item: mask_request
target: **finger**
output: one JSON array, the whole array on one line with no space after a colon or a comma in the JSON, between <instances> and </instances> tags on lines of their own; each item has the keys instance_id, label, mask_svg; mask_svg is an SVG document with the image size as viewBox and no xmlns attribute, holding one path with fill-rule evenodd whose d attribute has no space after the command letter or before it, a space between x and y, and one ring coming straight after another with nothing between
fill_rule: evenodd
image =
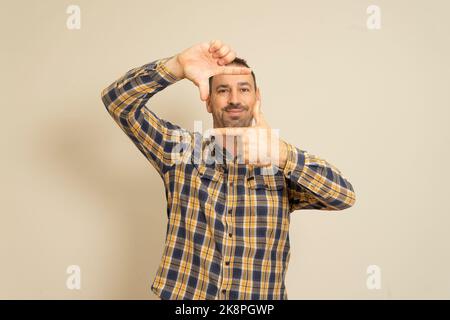
<instances>
[{"instance_id":1,"label":"finger","mask_svg":"<svg viewBox=\"0 0 450 320\"><path fill-rule=\"evenodd\" d=\"M226 45L223 45L220 49L213 53L213 58L221 58L223 57L230 52L231 49Z\"/></svg>"},{"instance_id":2,"label":"finger","mask_svg":"<svg viewBox=\"0 0 450 320\"><path fill-rule=\"evenodd\" d=\"M244 163L249 165L252 159L251 155L252 155L253 151L254 152L252 147L249 143L248 145L248 141L246 141L246 143L244 145Z\"/></svg>"},{"instance_id":3,"label":"finger","mask_svg":"<svg viewBox=\"0 0 450 320\"><path fill-rule=\"evenodd\" d=\"M257 143L249 143L248 145L249 151L248 156L248 160L249 164L254 164L258 162L258 148Z\"/></svg>"},{"instance_id":4,"label":"finger","mask_svg":"<svg viewBox=\"0 0 450 320\"><path fill-rule=\"evenodd\" d=\"M236 137L236 154L238 157L239 163L245 163L245 139L244 141L245 135L242 136L240 136Z\"/></svg>"},{"instance_id":5,"label":"finger","mask_svg":"<svg viewBox=\"0 0 450 320\"><path fill-rule=\"evenodd\" d=\"M222 45L222 42L219 40L212 40L210 43L209 53L210 52L212 53L219 49Z\"/></svg>"},{"instance_id":6,"label":"finger","mask_svg":"<svg viewBox=\"0 0 450 320\"><path fill-rule=\"evenodd\" d=\"M237 138L239 142L238 144L239 148L239 156L241 163L248 164L249 164L250 158L251 153L253 152L252 147L253 147L249 142L249 136L247 134L237 137Z\"/></svg>"},{"instance_id":7,"label":"finger","mask_svg":"<svg viewBox=\"0 0 450 320\"><path fill-rule=\"evenodd\" d=\"M211 129L211 134L214 135L233 136L239 136L244 135L247 129L246 127L226 127L224 128L217 128Z\"/></svg>"},{"instance_id":8,"label":"finger","mask_svg":"<svg viewBox=\"0 0 450 320\"><path fill-rule=\"evenodd\" d=\"M243 134L244 132L244 128L233 127L233 128L228 127L226 128L218 128L212 129L212 134L215 135L234 136L238 136Z\"/></svg>"},{"instance_id":9,"label":"finger","mask_svg":"<svg viewBox=\"0 0 450 320\"><path fill-rule=\"evenodd\" d=\"M209 82L207 81L201 81L198 86L200 91L200 98L202 101L206 101L209 95Z\"/></svg>"},{"instance_id":10,"label":"finger","mask_svg":"<svg viewBox=\"0 0 450 320\"><path fill-rule=\"evenodd\" d=\"M219 65L225 65L231 62L235 59L236 55L237 54L233 51L230 51L230 52L220 59L218 62Z\"/></svg>"},{"instance_id":11,"label":"finger","mask_svg":"<svg viewBox=\"0 0 450 320\"><path fill-rule=\"evenodd\" d=\"M216 74L238 75L249 74L251 73L251 69L246 67L242 67L226 66L222 66L224 67L219 67L216 72Z\"/></svg>"},{"instance_id":12,"label":"finger","mask_svg":"<svg viewBox=\"0 0 450 320\"><path fill-rule=\"evenodd\" d=\"M260 101L261 100L257 99L254 105L253 110L253 117L255 121L255 126L257 126L261 124L261 116L260 105Z\"/></svg>"}]
</instances>

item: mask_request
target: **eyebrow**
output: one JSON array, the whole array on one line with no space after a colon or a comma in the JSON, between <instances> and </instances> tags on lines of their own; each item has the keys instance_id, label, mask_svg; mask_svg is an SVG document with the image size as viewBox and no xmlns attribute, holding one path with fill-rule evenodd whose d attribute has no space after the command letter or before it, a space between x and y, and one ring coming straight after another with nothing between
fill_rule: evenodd
<instances>
[{"instance_id":1,"label":"eyebrow","mask_svg":"<svg viewBox=\"0 0 450 320\"><path fill-rule=\"evenodd\" d=\"M221 88L229 88L230 86L226 84L220 84L222 85L218 85L216 88L216 90L220 89ZM251 84L248 82L238 82L238 85L241 86L250 86L251 88Z\"/></svg>"}]
</instances>

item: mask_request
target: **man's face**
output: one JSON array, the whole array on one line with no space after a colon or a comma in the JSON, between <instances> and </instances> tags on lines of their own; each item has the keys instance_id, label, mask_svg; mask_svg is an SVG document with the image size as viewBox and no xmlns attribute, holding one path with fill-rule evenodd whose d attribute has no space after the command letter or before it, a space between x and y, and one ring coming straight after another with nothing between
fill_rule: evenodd
<instances>
[{"instance_id":1,"label":"man's face","mask_svg":"<svg viewBox=\"0 0 450 320\"><path fill-rule=\"evenodd\" d=\"M259 89L255 90L253 78L251 74L245 75L226 75L220 74L213 77L210 95L206 102L208 112L213 114L214 128L229 127L247 127L252 125L253 113L253 107L259 95Z\"/></svg>"}]
</instances>

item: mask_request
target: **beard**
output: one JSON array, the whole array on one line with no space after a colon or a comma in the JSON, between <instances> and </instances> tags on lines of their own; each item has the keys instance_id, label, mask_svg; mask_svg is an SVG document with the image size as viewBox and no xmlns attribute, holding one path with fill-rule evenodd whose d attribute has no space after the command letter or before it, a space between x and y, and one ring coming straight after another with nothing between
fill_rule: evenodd
<instances>
[{"instance_id":1,"label":"beard","mask_svg":"<svg viewBox=\"0 0 450 320\"><path fill-rule=\"evenodd\" d=\"M243 118L239 118L241 119L224 119L223 121L224 127L249 127L251 123L251 119Z\"/></svg>"},{"instance_id":2,"label":"beard","mask_svg":"<svg viewBox=\"0 0 450 320\"><path fill-rule=\"evenodd\" d=\"M240 105L227 105L222 111L220 116L223 127L247 127L251 125L252 117L248 115L248 107ZM239 112L232 112L237 111Z\"/></svg>"}]
</instances>

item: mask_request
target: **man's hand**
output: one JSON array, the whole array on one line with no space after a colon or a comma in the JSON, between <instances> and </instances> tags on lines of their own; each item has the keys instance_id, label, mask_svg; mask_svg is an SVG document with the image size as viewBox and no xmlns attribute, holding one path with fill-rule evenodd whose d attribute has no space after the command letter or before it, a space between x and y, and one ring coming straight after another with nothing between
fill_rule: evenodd
<instances>
[{"instance_id":1,"label":"man's hand","mask_svg":"<svg viewBox=\"0 0 450 320\"><path fill-rule=\"evenodd\" d=\"M279 138L278 133L271 128L265 119L263 114L260 109L261 101L257 98L253 110L254 125L250 127L231 127L210 129L211 135L220 136L225 142L227 137L234 136L238 138L237 156L246 164L257 166L269 166L274 164L283 170L287 160L287 146L285 142Z\"/></svg>"},{"instance_id":2,"label":"man's hand","mask_svg":"<svg viewBox=\"0 0 450 320\"><path fill-rule=\"evenodd\" d=\"M180 78L186 78L192 81L195 85L199 87L201 101L207 100L209 93L209 77L219 74L251 74L251 68L232 66L224 66L233 61L237 54L228 46L224 44L219 40L214 40L209 43L205 42L195 45L179 53L166 63L166 66L176 75Z\"/></svg>"}]
</instances>

